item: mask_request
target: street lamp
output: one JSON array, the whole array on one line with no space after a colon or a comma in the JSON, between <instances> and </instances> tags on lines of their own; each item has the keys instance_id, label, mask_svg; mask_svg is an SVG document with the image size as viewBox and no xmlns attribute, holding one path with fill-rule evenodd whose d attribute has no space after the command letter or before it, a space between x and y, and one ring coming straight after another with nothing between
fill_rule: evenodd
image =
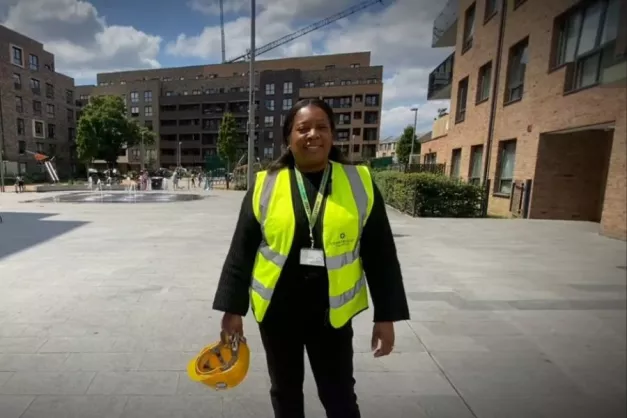
<instances>
[{"instance_id":1,"label":"street lamp","mask_svg":"<svg viewBox=\"0 0 627 418\"><path fill-rule=\"evenodd\" d=\"M180 168L181 166L181 146L182 142L180 141L178 142L177 159L177 168Z\"/></svg>"},{"instance_id":2,"label":"street lamp","mask_svg":"<svg viewBox=\"0 0 627 418\"><path fill-rule=\"evenodd\" d=\"M251 189L254 177L253 168L254 158L255 124L255 42L256 4L256 0L251 0L251 20L249 70L249 117L248 144L247 173L247 189ZM261 147L261 136L259 143Z\"/></svg>"},{"instance_id":3,"label":"street lamp","mask_svg":"<svg viewBox=\"0 0 627 418\"><path fill-rule=\"evenodd\" d=\"M413 136L411 144L411 147L408 167L410 163L411 164L414 152L414 143L415 143L417 139L417 135L416 131L417 127L417 114L419 109L418 107L414 107L410 110L414 112L414 125Z\"/></svg>"}]
</instances>

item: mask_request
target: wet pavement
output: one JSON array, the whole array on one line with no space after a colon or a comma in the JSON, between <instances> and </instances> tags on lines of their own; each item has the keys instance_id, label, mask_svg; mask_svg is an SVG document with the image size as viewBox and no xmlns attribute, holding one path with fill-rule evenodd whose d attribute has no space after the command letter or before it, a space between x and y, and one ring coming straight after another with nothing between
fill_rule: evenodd
<instances>
[{"instance_id":1,"label":"wet pavement","mask_svg":"<svg viewBox=\"0 0 627 418\"><path fill-rule=\"evenodd\" d=\"M229 392L213 392L186 378L186 364L201 347L218 338L219 314L211 311L211 302L241 204L242 193L211 191L202 200L134 205L103 205L96 202L68 203L63 199L22 203L39 195L0 195L0 336L0 418L114 418L149 417L272 418L265 361L257 327L249 314L244 324L253 353L250 375L241 386ZM571 222L482 219L411 219L389 210L412 314L412 320L396 324L396 351L387 358L374 359L370 350L372 308L355 319L355 376L363 417L454 418L620 418L625 417L626 383L626 243L598 236L596 224ZM309 418L324 417L310 371L304 384Z\"/></svg>"}]
</instances>

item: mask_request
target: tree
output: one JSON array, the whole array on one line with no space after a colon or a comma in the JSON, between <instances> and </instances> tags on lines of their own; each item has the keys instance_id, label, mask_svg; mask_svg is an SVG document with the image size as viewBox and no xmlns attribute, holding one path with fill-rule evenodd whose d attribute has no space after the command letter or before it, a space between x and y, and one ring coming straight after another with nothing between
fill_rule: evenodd
<instances>
[{"instance_id":1,"label":"tree","mask_svg":"<svg viewBox=\"0 0 627 418\"><path fill-rule=\"evenodd\" d=\"M140 164L141 169L145 169L146 157L146 146L151 146L155 144L156 140L156 134L151 130L144 126L140 126L135 122L136 128L133 129L132 135L134 143L139 143L140 147L141 147L140 152L141 161ZM154 157L147 163L150 168L154 163Z\"/></svg>"},{"instance_id":2,"label":"tree","mask_svg":"<svg viewBox=\"0 0 627 418\"><path fill-rule=\"evenodd\" d=\"M413 126L409 125L404 129L403 133L396 146L396 153L399 163L406 165L409 163L409 158L411 151L412 137L414 141L414 155L420 154L420 144L417 140L414 130Z\"/></svg>"},{"instance_id":3,"label":"tree","mask_svg":"<svg viewBox=\"0 0 627 418\"><path fill-rule=\"evenodd\" d=\"M226 162L227 168L227 190L229 186L228 175L231 170L231 165L236 161L237 155L237 145L238 135L236 131L235 119L231 113L227 112L223 116L219 131L217 146L217 152L219 157Z\"/></svg>"},{"instance_id":4,"label":"tree","mask_svg":"<svg viewBox=\"0 0 627 418\"><path fill-rule=\"evenodd\" d=\"M136 145L141 139L139 125L126 117L125 105L120 97L116 96L93 97L90 102L85 108L79 121L76 138L78 158L87 164L95 159L101 159L106 161L109 168L114 167L119 155L124 148Z\"/></svg>"}]
</instances>

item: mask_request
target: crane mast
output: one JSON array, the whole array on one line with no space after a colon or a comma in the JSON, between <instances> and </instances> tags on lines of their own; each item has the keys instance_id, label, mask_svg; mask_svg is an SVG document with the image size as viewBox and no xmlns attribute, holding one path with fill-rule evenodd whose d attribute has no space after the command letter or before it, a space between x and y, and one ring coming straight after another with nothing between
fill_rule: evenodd
<instances>
[{"instance_id":1,"label":"crane mast","mask_svg":"<svg viewBox=\"0 0 627 418\"><path fill-rule=\"evenodd\" d=\"M221 38L221 45L222 59L222 63L226 63L226 50L225 43L224 22L224 9L223 4L224 0L220 0L219 2L220 12L220 16Z\"/></svg>"},{"instance_id":2,"label":"crane mast","mask_svg":"<svg viewBox=\"0 0 627 418\"><path fill-rule=\"evenodd\" d=\"M367 0L359 3L334 15L331 16L314 23L301 29L255 49L255 56L265 53L314 31L346 17L352 15L373 5L378 3L383 4L383 0ZM224 53L225 49L224 44L224 32L223 17L222 19L222 40L223 62L231 63L249 59L250 55L249 52L227 61L224 60ZM219 3L222 5L222 1Z\"/></svg>"}]
</instances>

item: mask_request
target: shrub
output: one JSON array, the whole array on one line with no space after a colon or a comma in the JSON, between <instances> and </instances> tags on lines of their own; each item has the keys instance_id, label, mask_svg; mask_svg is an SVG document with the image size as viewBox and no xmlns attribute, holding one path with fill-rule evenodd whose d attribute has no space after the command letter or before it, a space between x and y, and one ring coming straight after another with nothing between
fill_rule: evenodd
<instances>
[{"instance_id":1,"label":"shrub","mask_svg":"<svg viewBox=\"0 0 627 418\"><path fill-rule=\"evenodd\" d=\"M428 173L405 173L390 171L373 172L373 176L383 196L386 203L395 208L412 216L425 217L454 217L459 218L480 217L483 192L480 187L472 185L440 175Z\"/></svg>"}]
</instances>

